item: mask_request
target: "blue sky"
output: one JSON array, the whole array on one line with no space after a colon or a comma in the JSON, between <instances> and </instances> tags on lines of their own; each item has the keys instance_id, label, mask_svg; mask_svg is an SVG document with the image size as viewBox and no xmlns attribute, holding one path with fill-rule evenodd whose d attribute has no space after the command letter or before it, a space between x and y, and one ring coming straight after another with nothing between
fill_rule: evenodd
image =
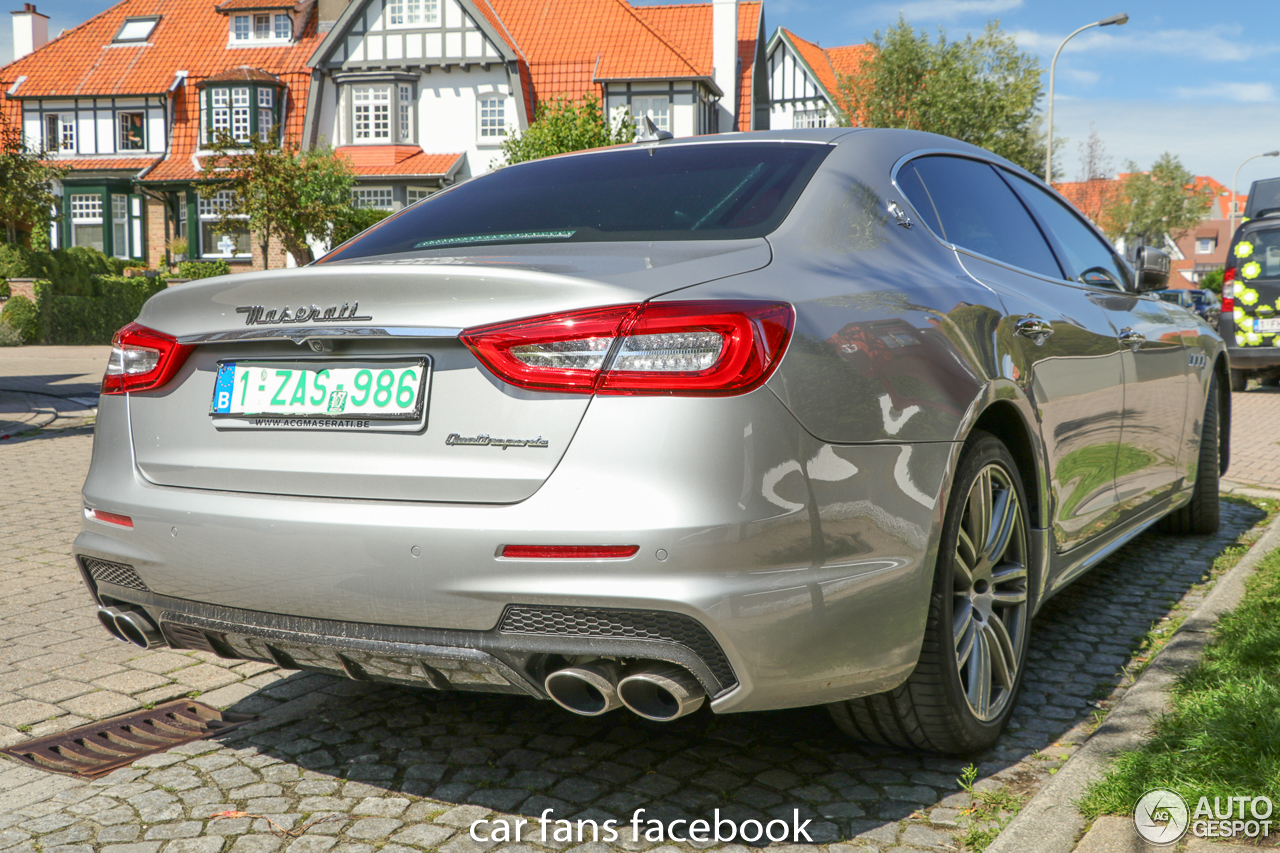
<instances>
[{"instance_id":1,"label":"blue sky","mask_svg":"<svg viewBox=\"0 0 1280 853\"><path fill-rule=\"evenodd\" d=\"M1055 159L1072 179L1079 168L1078 146L1094 126L1119 170L1131 159L1145 169L1165 150L1174 153L1193 173L1211 175L1229 186L1234 170L1247 156L1280 148L1280 2L1276 0L1235 0L1218 4L1192 0L914 0L905 3L874 0L764 0L767 30L780 25L825 46L864 42L904 14L908 22L933 34L942 26L952 39L980 31L989 19L999 19L1003 29L1015 35L1021 48L1040 57L1046 81L1049 62L1060 40L1078 26L1124 11L1131 16L1126 26L1089 29L1071 41L1059 58L1056 77L1055 138L1066 137L1066 143L1055 143ZM49 15L51 36L112 5L110 0L36 0L39 10ZM1280 158L1249 162L1239 174L1242 191L1253 179L1280 175ZM0 62L12 56L11 28L0 26Z\"/></svg>"}]
</instances>

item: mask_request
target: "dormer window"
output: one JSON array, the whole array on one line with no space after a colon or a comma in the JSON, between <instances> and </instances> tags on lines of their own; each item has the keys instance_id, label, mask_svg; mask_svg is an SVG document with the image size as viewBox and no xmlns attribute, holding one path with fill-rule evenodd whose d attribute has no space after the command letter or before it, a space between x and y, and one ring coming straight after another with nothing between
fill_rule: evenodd
<instances>
[{"instance_id":1,"label":"dormer window","mask_svg":"<svg viewBox=\"0 0 1280 853\"><path fill-rule=\"evenodd\" d=\"M143 43L147 41L159 20L161 16L152 16L150 17L136 17L126 18L113 40L113 43Z\"/></svg>"},{"instance_id":2,"label":"dormer window","mask_svg":"<svg viewBox=\"0 0 1280 853\"><path fill-rule=\"evenodd\" d=\"M201 142L207 145L215 143L222 134L229 133L236 141L246 142L254 138L266 142L281 123L283 88L274 78L261 72L244 70L206 81L201 94Z\"/></svg>"},{"instance_id":3,"label":"dormer window","mask_svg":"<svg viewBox=\"0 0 1280 853\"><path fill-rule=\"evenodd\" d=\"M234 14L231 18L231 45L236 46L259 46L271 44L286 44L291 41L293 33L293 20L289 14L279 13Z\"/></svg>"}]
</instances>

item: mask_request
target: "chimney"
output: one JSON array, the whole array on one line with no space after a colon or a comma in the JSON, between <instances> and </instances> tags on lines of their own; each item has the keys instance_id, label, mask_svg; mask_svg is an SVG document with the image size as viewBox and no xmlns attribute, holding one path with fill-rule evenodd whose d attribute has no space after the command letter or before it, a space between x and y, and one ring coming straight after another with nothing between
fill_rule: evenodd
<instances>
[{"instance_id":1,"label":"chimney","mask_svg":"<svg viewBox=\"0 0 1280 853\"><path fill-rule=\"evenodd\" d=\"M349 4L350 0L318 0L318 10L319 32L328 32L333 26Z\"/></svg>"},{"instance_id":2,"label":"chimney","mask_svg":"<svg viewBox=\"0 0 1280 853\"><path fill-rule=\"evenodd\" d=\"M13 12L13 30L14 60L18 59L44 46L48 41L48 16L38 12L34 4L27 2L22 10Z\"/></svg>"},{"instance_id":3,"label":"chimney","mask_svg":"<svg viewBox=\"0 0 1280 853\"><path fill-rule=\"evenodd\" d=\"M737 131L736 119L738 108L738 0L712 0L713 14L713 79L723 93L719 106L719 132Z\"/></svg>"}]
</instances>

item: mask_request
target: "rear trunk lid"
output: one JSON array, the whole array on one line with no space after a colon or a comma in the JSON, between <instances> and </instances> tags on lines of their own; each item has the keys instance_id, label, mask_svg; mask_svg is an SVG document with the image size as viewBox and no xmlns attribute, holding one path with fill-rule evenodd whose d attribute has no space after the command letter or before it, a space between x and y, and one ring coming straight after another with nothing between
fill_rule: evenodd
<instances>
[{"instance_id":1,"label":"rear trunk lid","mask_svg":"<svg viewBox=\"0 0 1280 853\"><path fill-rule=\"evenodd\" d=\"M297 496L422 501L509 503L526 499L544 482L564 454L591 399L586 395L529 391L509 386L493 377L458 339L458 331L478 325L574 309L635 303L705 281L761 268L771 260L767 242L757 240L577 246L571 255L561 247L526 246L386 263L349 263L265 273L245 273L178 286L150 300L138 322L196 346L176 378L159 390L129 394L130 425L138 468L149 481L166 486ZM290 395L291 378L277 379L277 371L357 369L427 370L423 393L425 425L386 430L388 421L335 430L265 417L252 424L211 415L221 367L231 364L257 379L282 399ZM307 341L321 340L316 353Z\"/></svg>"}]
</instances>

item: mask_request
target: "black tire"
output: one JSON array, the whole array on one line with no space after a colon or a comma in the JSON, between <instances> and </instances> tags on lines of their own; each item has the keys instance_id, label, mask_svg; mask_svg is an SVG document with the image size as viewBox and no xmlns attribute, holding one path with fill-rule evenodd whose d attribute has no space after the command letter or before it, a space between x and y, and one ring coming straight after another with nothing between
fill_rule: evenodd
<instances>
[{"instance_id":1,"label":"black tire","mask_svg":"<svg viewBox=\"0 0 1280 853\"><path fill-rule=\"evenodd\" d=\"M994 745L1013 710L1024 669L1031 614L1028 568L1030 538L1026 499L1016 463L1005 445L989 433L974 431L962 451L944 520L922 649L914 672L901 686L884 693L828 705L837 725L853 736L893 746L917 748L965 756ZM974 547L973 531L982 529L981 548ZM977 503L986 499L986 521Z\"/></svg>"},{"instance_id":2,"label":"black tire","mask_svg":"<svg viewBox=\"0 0 1280 853\"><path fill-rule=\"evenodd\" d=\"M1220 527L1219 481L1221 468L1220 413L1220 392L1216 373L1209 383L1199 447L1194 489L1191 500L1188 504L1164 517L1158 524L1158 529L1162 532L1178 535L1201 535L1215 533Z\"/></svg>"},{"instance_id":3,"label":"black tire","mask_svg":"<svg viewBox=\"0 0 1280 853\"><path fill-rule=\"evenodd\" d=\"M1248 371L1240 369L1230 369L1230 390L1233 392L1245 392L1248 381Z\"/></svg>"}]
</instances>

